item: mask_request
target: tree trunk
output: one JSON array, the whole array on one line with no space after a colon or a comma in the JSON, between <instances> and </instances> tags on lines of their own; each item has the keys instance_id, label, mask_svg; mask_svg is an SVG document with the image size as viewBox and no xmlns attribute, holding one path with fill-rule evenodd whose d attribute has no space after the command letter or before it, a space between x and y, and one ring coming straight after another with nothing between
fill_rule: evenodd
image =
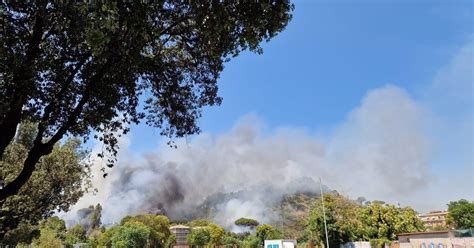
<instances>
[{"instance_id":1,"label":"tree trunk","mask_svg":"<svg viewBox=\"0 0 474 248\"><path fill-rule=\"evenodd\" d=\"M11 106L11 111L5 115L4 119L1 123L0 128L1 132L0 137L0 158L2 157L5 150L15 136L17 126L19 123L21 118L21 114L22 108L26 101L25 102L26 97L23 96L13 100L15 101Z\"/></svg>"},{"instance_id":2,"label":"tree trunk","mask_svg":"<svg viewBox=\"0 0 474 248\"><path fill-rule=\"evenodd\" d=\"M35 169L36 164L42 156L46 155L52 152L53 146L47 146L43 144L35 144L33 148L29 152L27 157L23 164L23 168L19 175L11 182L7 184L4 188L0 190L0 203L2 203L9 197L14 195L18 193L21 188L30 178L32 174Z\"/></svg>"}]
</instances>

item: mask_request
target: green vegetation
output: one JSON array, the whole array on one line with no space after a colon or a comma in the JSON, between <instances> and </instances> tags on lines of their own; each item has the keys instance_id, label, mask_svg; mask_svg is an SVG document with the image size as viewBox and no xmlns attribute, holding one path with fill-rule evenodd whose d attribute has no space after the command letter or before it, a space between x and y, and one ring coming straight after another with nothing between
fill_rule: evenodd
<instances>
[{"instance_id":1,"label":"green vegetation","mask_svg":"<svg viewBox=\"0 0 474 248\"><path fill-rule=\"evenodd\" d=\"M147 241L151 239L150 234L151 233L150 228L139 222L128 222L118 227L111 237L111 241L112 247L121 248L143 248L147 243Z\"/></svg>"},{"instance_id":2,"label":"green vegetation","mask_svg":"<svg viewBox=\"0 0 474 248\"><path fill-rule=\"evenodd\" d=\"M50 217L35 226L22 224L20 225L6 236L9 241L2 244L15 245L19 247L26 246L30 244L34 247L64 247L69 248L78 243L88 244L85 247L99 247L104 248L127 247L147 247L170 248L176 243L176 236L170 233L170 222L166 216L149 214L139 214L141 215L129 216L124 217L119 224L108 228L93 228L88 230L80 225L75 225L68 229L66 227L64 221L57 217ZM269 238L281 238L280 233L270 225L266 224L257 227L257 231L255 235L248 233L238 233L226 232L224 228L207 220L200 219L191 222L195 225L187 238L188 243L194 247L217 247L221 246L230 247L242 247L255 248L259 247L263 244L263 240Z\"/></svg>"},{"instance_id":3,"label":"green vegetation","mask_svg":"<svg viewBox=\"0 0 474 248\"><path fill-rule=\"evenodd\" d=\"M68 211L70 206L76 203L81 196L90 189L90 178L88 158L88 152L81 149L79 140L75 139L66 139L63 144L58 144L54 146L52 152L48 155L41 158L36 166L36 170L32 173L31 177L27 184L13 197L8 198L3 204L0 204L0 241L4 237L13 235L14 234L6 234L23 223L23 227L29 225L35 225L41 220L52 215L55 210ZM30 123L24 123L21 127L14 142L7 147L3 156L0 161L0 176L4 176L7 181L17 176L22 169L23 162L27 157L28 150L32 147L33 140L37 131L34 124ZM31 238L27 238L23 241L27 242Z\"/></svg>"},{"instance_id":4,"label":"green vegetation","mask_svg":"<svg viewBox=\"0 0 474 248\"><path fill-rule=\"evenodd\" d=\"M223 237L222 241L222 245L226 247L227 248L233 248L234 246L238 246L240 242L237 238L230 235L227 235Z\"/></svg>"},{"instance_id":5,"label":"green vegetation","mask_svg":"<svg viewBox=\"0 0 474 248\"><path fill-rule=\"evenodd\" d=\"M315 203L315 196L301 193L296 194L284 196L280 203L274 207L274 211L278 213L281 216L277 222L273 223L275 227L276 226L281 228L282 235L286 237L291 237L300 240L300 241L307 240L307 236L306 228L309 217L312 209Z\"/></svg>"},{"instance_id":6,"label":"green vegetation","mask_svg":"<svg viewBox=\"0 0 474 248\"><path fill-rule=\"evenodd\" d=\"M122 219L121 224L122 225L129 223L140 223L147 227L150 231L149 240L149 244L153 247L164 247L167 241L171 234L169 229L170 225L168 218L166 216L158 215L146 214L142 214L144 215L128 216Z\"/></svg>"},{"instance_id":7,"label":"green vegetation","mask_svg":"<svg viewBox=\"0 0 474 248\"><path fill-rule=\"evenodd\" d=\"M271 239L278 239L282 238L282 237L281 233L270 225L266 224L265 224L258 226L256 229L256 236L259 242L259 246L263 246L264 242L264 240Z\"/></svg>"},{"instance_id":8,"label":"green vegetation","mask_svg":"<svg viewBox=\"0 0 474 248\"><path fill-rule=\"evenodd\" d=\"M225 231L222 227L212 223L213 224L208 225L207 229L208 228L210 236L210 240L209 242L212 247L222 245L223 238L225 234Z\"/></svg>"},{"instance_id":9,"label":"green vegetation","mask_svg":"<svg viewBox=\"0 0 474 248\"><path fill-rule=\"evenodd\" d=\"M255 227L259 225L259 222L256 220L248 218L238 218L234 223L235 225L242 226Z\"/></svg>"},{"instance_id":10,"label":"green vegetation","mask_svg":"<svg viewBox=\"0 0 474 248\"><path fill-rule=\"evenodd\" d=\"M260 239L254 236L248 236L248 237L242 240L238 243L238 247L249 248L257 248L262 246L261 241Z\"/></svg>"},{"instance_id":11,"label":"green vegetation","mask_svg":"<svg viewBox=\"0 0 474 248\"><path fill-rule=\"evenodd\" d=\"M448 209L447 224L457 229L466 229L474 227L474 203L464 199L457 201L453 201L448 204Z\"/></svg>"},{"instance_id":12,"label":"green vegetation","mask_svg":"<svg viewBox=\"0 0 474 248\"><path fill-rule=\"evenodd\" d=\"M171 234L168 238L166 242L164 247L167 248L172 248L176 243L176 236L173 234Z\"/></svg>"},{"instance_id":13,"label":"green vegetation","mask_svg":"<svg viewBox=\"0 0 474 248\"><path fill-rule=\"evenodd\" d=\"M89 229L92 230L93 230L100 227L101 224L102 206L99 204L98 203L95 207L91 206L89 207L94 209L93 210L91 217L90 215L90 224Z\"/></svg>"},{"instance_id":14,"label":"green vegetation","mask_svg":"<svg viewBox=\"0 0 474 248\"><path fill-rule=\"evenodd\" d=\"M176 238L170 231L171 224L168 218L162 215L144 214L124 217L119 224L108 228L98 227L100 219L92 216L101 216L102 208L98 204L89 215L95 224L90 224L88 228L77 224L67 229L63 220L56 217L50 217L36 225L22 223L6 234L4 245L26 245L31 244L35 247L69 247L76 243L85 243L90 247L110 248L115 247L145 247L171 248L176 242ZM408 207L402 208L379 201L373 201L362 204L347 198L335 192L324 194L324 200L330 245L335 246L350 241L369 241L373 247L382 247L396 239L396 233L421 231L425 230L423 224L413 209ZM281 223L294 223L295 219L301 224L300 231L293 229L295 236L290 236L286 226L277 223L257 225L253 234L249 232L239 233L228 232L222 227L205 219L195 219L186 224L193 229L186 239L192 247L237 247L256 248L261 247L266 239L296 238L300 244L324 245L325 241L324 225L322 212L321 197L296 194L282 199L279 206L274 207L291 218ZM469 208L471 203L464 200L448 203L453 213L449 218L457 218L455 214L462 214L461 220L469 219Z\"/></svg>"},{"instance_id":15,"label":"green vegetation","mask_svg":"<svg viewBox=\"0 0 474 248\"><path fill-rule=\"evenodd\" d=\"M374 202L360 209L358 218L360 218L363 224L361 234L363 239L367 240L376 239L381 239L396 240L396 233L423 231L426 230L422 222L418 217L415 211L409 207L405 208L398 208L393 205L376 203Z\"/></svg>"},{"instance_id":16,"label":"green vegetation","mask_svg":"<svg viewBox=\"0 0 474 248\"><path fill-rule=\"evenodd\" d=\"M86 231L84 227L78 224L76 224L76 225L67 230L65 237L65 242L66 246L71 246L74 244L79 243L83 243L87 241Z\"/></svg>"},{"instance_id":17,"label":"green vegetation","mask_svg":"<svg viewBox=\"0 0 474 248\"><path fill-rule=\"evenodd\" d=\"M189 235L188 234L187 240L188 244L192 246L201 247L208 244L210 241L210 232L208 228L200 227L196 227L198 228L193 229Z\"/></svg>"},{"instance_id":18,"label":"green vegetation","mask_svg":"<svg viewBox=\"0 0 474 248\"><path fill-rule=\"evenodd\" d=\"M374 201L363 206L336 193L334 194L325 194L324 199L326 211L326 216L330 246L337 246L348 241L361 240L371 241L377 244L382 244L396 239L396 233L420 231L425 230L422 222L418 217L413 209L409 208L400 208L378 201ZM321 199L319 198L314 207L309 218L307 229L308 239L322 245L325 242L324 227L321 204Z\"/></svg>"},{"instance_id":19,"label":"green vegetation","mask_svg":"<svg viewBox=\"0 0 474 248\"><path fill-rule=\"evenodd\" d=\"M47 229L42 229L39 237L33 241L32 246L34 248L53 247L61 247L63 246L61 241L58 236L53 230Z\"/></svg>"},{"instance_id":20,"label":"green vegetation","mask_svg":"<svg viewBox=\"0 0 474 248\"><path fill-rule=\"evenodd\" d=\"M358 217L358 205L353 201L337 194L324 194L326 217L330 246L337 246L350 240L358 240L362 226L361 220ZM323 215L322 210L321 199L317 198L310 214L307 227L308 239L309 239L319 244L323 244L325 239Z\"/></svg>"},{"instance_id":21,"label":"green vegetation","mask_svg":"<svg viewBox=\"0 0 474 248\"><path fill-rule=\"evenodd\" d=\"M196 219L191 221L186 225L193 227L197 227L208 226L211 222L209 220L203 219Z\"/></svg>"},{"instance_id":22,"label":"green vegetation","mask_svg":"<svg viewBox=\"0 0 474 248\"><path fill-rule=\"evenodd\" d=\"M65 238L66 233L66 229L65 222L57 217L55 216L50 218L40 223L39 228L40 233L39 237L35 238L32 243L32 247L59 247L63 246L63 242Z\"/></svg>"},{"instance_id":23,"label":"green vegetation","mask_svg":"<svg viewBox=\"0 0 474 248\"><path fill-rule=\"evenodd\" d=\"M22 222L14 229L8 231L5 235L1 243L1 244L6 246L8 245L12 246L20 244L30 244L34 238L38 237L40 235L40 231L38 227L39 226L37 226Z\"/></svg>"},{"instance_id":24,"label":"green vegetation","mask_svg":"<svg viewBox=\"0 0 474 248\"><path fill-rule=\"evenodd\" d=\"M379 238L375 239L371 239L370 241L370 244L371 248L383 248L390 245L392 242L391 240L384 238Z\"/></svg>"},{"instance_id":25,"label":"green vegetation","mask_svg":"<svg viewBox=\"0 0 474 248\"><path fill-rule=\"evenodd\" d=\"M96 241L99 247L112 247L112 238L118 230L121 227L117 226L114 226L108 229L100 235L98 237Z\"/></svg>"}]
</instances>

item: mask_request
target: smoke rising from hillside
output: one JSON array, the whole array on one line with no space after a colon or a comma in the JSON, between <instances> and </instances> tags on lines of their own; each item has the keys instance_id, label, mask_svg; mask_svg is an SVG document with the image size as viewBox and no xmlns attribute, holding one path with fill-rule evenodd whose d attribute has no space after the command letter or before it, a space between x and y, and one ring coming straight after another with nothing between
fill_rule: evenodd
<instances>
[{"instance_id":1,"label":"smoke rising from hillside","mask_svg":"<svg viewBox=\"0 0 474 248\"><path fill-rule=\"evenodd\" d=\"M370 200L381 200L395 204L414 206L419 211L437 210L450 200L474 197L472 182L473 163L472 150L472 77L471 66L474 41L470 41L434 79L423 101L416 101L401 88L389 85L369 91L358 106L348 115L347 119L324 136L318 137L305 129L292 127L269 130L257 116L246 116L227 133L216 135L202 134L187 142L178 139L178 149L169 148L164 143L153 152L143 155L128 151L129 139L122 139L118 163L109 173L108 178L102 178L100 159L96 159L94 184L99 190L98 194L84 197L64 218L71 220L77 219L76 210L98 203L103 205L103 223L116 223L125 215L143 212L165 213L174 220L201 216L205 210L211 209L213 220L229 229L236 228L232 224L235 219L242 217L254 218L263 223L278 217L269 208L284 195L299 192L316 192L319 188L317 182L320 176L325 185L353 198L364 196ZM443 121L444 110L448 104L459 103L462 99L463 116L456 116L456 124ZM462 91L465 97L450 101L449 94L458 95L459 89L469 89ZM431 165L433 157L448 164ZM453 170L439 168L450 168L453 161L461 164ZM438 113L426 106L430 106L442 112ZM439 138L434 144L433 137ZM441 103L444 108L436 108ZM433 119L433 114L441 117ZM438 101L440 95L443 99Z\"/></svg>"},{"instance_id":2,"label":"smoke rising from hillside","mask_svg":"<svg viewBox=\"0 0 474 248\"><path fill-rule=\"evenodd\" d=\"M262 222L271 221L275 216L268 208L285 194L300 192L316 192L319 188L316 182L320 176L329 187L353 195L362 195L379 199L395 198L426 185L428 142L421 129L420 110L404 91L394 86L387 86L368 93L359 107L351 113L346 123L337 128L329 142L323 142L303 129L293 128L284 128L267 133L261 121L256 116L248 116L240 121L230 132L215 136L203 134L188 143L179 140L178 149L168 148L164 145L155 152L139 158L126 150L122 151L118 163L105 180L97 175L95 182L100 191L99 195L82 200L87 205L100 201L104 206L103 223L118 222L124 215L142 212L164 212L173 219L182 219L199 216L199 207L207 204L217 211L213 217L215 221L229 228L235 219L242 217L254 218ZM220 193L230 194L228 199L212 201L212 197ZM398 180L392 180L395 174Z\"/></svg>"}]
</instances>

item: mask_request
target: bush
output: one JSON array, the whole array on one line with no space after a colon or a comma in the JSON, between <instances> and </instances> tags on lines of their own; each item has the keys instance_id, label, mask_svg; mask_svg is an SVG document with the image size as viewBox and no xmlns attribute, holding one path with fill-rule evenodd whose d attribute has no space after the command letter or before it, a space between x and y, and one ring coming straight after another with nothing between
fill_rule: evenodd
<instances>
[{"instance_id":1,"label":"bush","mask_svg":"<svg viewBox=\"0 0 474 248\"><path fill-rule=\"evenodd\" d=\"M65 241L66 247L73 247L73 244L85 242L87 240L86 235L86 231L81 225L77 224L68 230L65 236L64 243Z\"/></svg>"},{"instance_id":2,"label":"bush","mask_svg":"<svg viewBox=\"0 0 474 248\"><path fill-rule=\"evenodd\" d=\"M249 236L249 237L239 243L238 247L249 248L257 248L261 247L260 242L260 241L257 237L253 236ZM263 247L263 244L262 245Z\"/></svg>"},{"instance_id":3,"label":"bush","mask_svg":"<svg viewBox=\"0 0 474 248\"><path fill-rule=\"evenodd\" d=\"M166 248L172 248L176 243L176 236L173 234L171 234L168 238L165 245Z\"/></svg>"},{"instance_id":4,"label":"bush","mask_svg":"<svg viewBox=\"0 0 474 248\"><path fill-rule=\"evenodd\" d=\"M387 245L389 246L391 243L391 241L387 239L372 239L371 241L370 239L370 244L372 248L384 248L386 244Z\"/></svg>"},{"instance_id":5,"label":"bush","mask_svg":"<svg viewBox=\"0 0 474 248\"><path fill-rule=\"evenodd\" d=\"M188 244L192 246L199 246L197 247L203 246L208 244L210 240L210 233L208 229L209 228L195 228L197 229L193 229L187 238Z\"/></svg>"},{"instance_id":6,"label":"bush","mask_svg":"<svg viewBox=\"0 0 474 248\"><path fill-rule=\"evenodd\" d=\"M227 235L225 235L222 239L222 245L224 245L224 247L229 248L238 247L240 242L237 238Z\"/></svg>"},{"instance_id":7,"label":"bush","mask_svg":"<svg viewBox=\"0 0 474 248\"><path fill-rule=\"evenodd\" d=\"M111 247L112 245L112 238L118 230L119 228L119 226L115 226L108 229L99 236L97 240L97 243L99 247Z\"/></svg>"},{"instance_id":8,"label":"bush","mask_svg":"<svg viewBox=\"0 0 474 248\"><path fill-rule=\"evenodd\" d=\"M150 237L151 232L149 228L143 224L138 222L127 222L124 226L120 226L114 234L111 239L112 243L112 247L136 248L140 248L145 247Z\"/></svg>"},{"instance_id":9,"label":"bush","mask_svg":"<svg viewBox=\"0 0 474 248\"><path fill-rule=\"evenodd\" d=\"M212 223L208 220L204 219L195 219L188 223L189 226L194 227L198 227L207 226Z\"/></svg>"},{"instance_id":10,"label":"bush","mask_svg":"<svg viewBox=\"0 0 474 248\"><path fill-rule=\"evenodd\" d=\"M256 229L256 236L259 241L260 246L263 246L264 244L264 240L271 239L280 239L282 236L280 232L275 229L270 225L266 224L265 224L258 226Z\"/></svg>"},{"instance_id":11,"label":"bush","mask_svg":"<svg viewBox=\"0 0 474 248\"><path fill-rule=\"evenodd\" d=\"M137 222L141 223L147 227L150 231L150 241L149 245L152 247L163 247L168 239L171 233L169 229L169 220L166 216L149 214L140 214L133 216L128 216L122 219L121 225L125 225L126 223L133 222Z\"/></svg>"},{"instance_id":12,"label":"bush","mask_svg":"<svg viewBox=\"0 0 474 248\"><path fill-rule=\"evenodd\" d=\"M53 230L49 229L42 229L40 235L37 239L33 240L32 247L35 248L55 247L63 247L61 240L57 238L57 235Z\"/></svg>"},{"instance_id":13,"label":"bush","mask_svg":"<svg viewBox=\"0 0 474 248\"><path fill-rule=\"evenodd\" d=\"M17 248L20 243L26 244L30 244L31 243L33 239L38 238L40 234L40 231L37 226L32 225L28 223L20 223L15 229L7 231L1 242L0 240L0 244L4 246L10 246L15 247L13 246L17 245Z\"/></svg>"}]
</instances>

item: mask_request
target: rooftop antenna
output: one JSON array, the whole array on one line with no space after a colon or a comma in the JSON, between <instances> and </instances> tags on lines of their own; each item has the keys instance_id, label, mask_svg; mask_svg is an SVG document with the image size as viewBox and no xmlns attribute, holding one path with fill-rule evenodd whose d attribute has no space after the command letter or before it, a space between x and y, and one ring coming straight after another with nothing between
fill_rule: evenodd
<instances>
[{"instance_id":1,"label":"rooftop antenna","mask_svg":"<svg viewBox=\"0 0 474 248\"><path fill-rule=\"evenodd\" d=\"M319 178L320 186L321 200L322 204L323 216L325 232L326 244L326 248L329 248L328 233L326 220L325 213L324 199L322 187L322 182L321 178Z\"/></svg>"}]
</instances>

